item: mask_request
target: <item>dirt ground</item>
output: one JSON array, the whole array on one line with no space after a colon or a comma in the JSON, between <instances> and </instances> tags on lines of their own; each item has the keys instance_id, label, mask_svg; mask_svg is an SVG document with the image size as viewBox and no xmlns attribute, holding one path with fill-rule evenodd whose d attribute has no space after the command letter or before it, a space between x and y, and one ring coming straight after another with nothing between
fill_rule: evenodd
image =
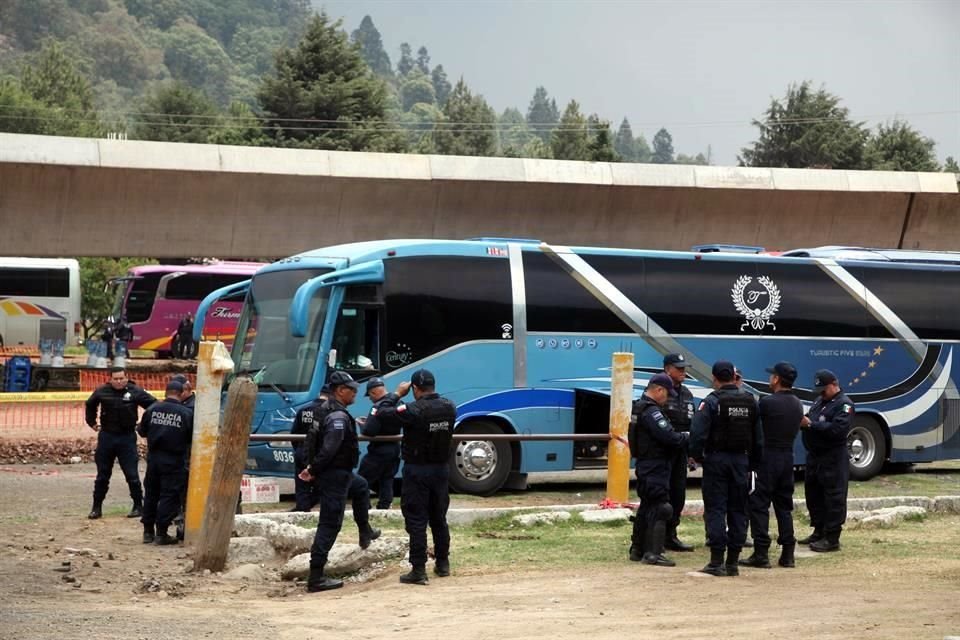
<instances>
[{"instance_id":1,"label":"dirt ground","mask_svg":"<svg viewBox=\"0 0 960 640\"><path fill-rule=\"evenodd\" d=\"M141 545L139 522L123 517L129 507L125 485L117 468L102 520L86 520L94 472L92 464L62 466L9 465L0 467L0 638L115 638L119 639L250 638L277 640L329 637L371 640L400 637L477 639L622 637L692 638L715 637L760 638L939 638L960 632L957 596L960 591L959 516L939 517L950 526L937 528L946 552L938 562L895 556L878 565L842 553L823 561L801 560L798 570L744 571L736 580L692 576L688 570L705 562L706 553L684 554L684 568L653 568L616 560L594 567L533 571L456 565L456 534L453 538L453 577L431 580L427 587L398 584L399 563L377 580L322 594L305 594L301 588L275 579L247 583L189 573L189 549ZM66 552L64 548L92 549L91 555ZM68 574L55 571L68 559L72 563Z\"/></svg>"}]
</instances>

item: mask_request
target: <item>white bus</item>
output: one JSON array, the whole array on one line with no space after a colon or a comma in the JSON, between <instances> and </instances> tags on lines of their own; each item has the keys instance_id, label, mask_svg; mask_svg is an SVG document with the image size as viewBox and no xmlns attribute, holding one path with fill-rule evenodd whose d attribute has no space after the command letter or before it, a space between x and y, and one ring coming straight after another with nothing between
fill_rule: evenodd
<instances>
[{"instance_id":1,"label":"white bus","mask_svg":"<svg viewBox=\"0 0 960 640\"><path fill-rule=\"evenodd\" d=\"M11 257L0 257L0 344L9 347L38 345L42 339L63 340L66 345L77 345L81 327L81 294L78 260Z\"/></svg>"}]
</instances>

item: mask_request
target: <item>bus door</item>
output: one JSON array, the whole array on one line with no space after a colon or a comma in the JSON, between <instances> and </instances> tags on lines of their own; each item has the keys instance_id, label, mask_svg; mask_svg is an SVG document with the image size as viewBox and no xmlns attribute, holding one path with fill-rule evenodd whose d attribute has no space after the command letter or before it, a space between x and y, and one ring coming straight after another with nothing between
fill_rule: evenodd
<instances>
[{"instance_id":1,"label":"bus door","mask_svg":"<svg viewBox=\"0 0 960 640\"><path fill-rule=\"evenodd\" d=\"M349 372L356 380L360 381L380 374L383 369L381 349L381 342L383 314L382 288L377 285L357 284L346 288L343 301L338 310L331 346L333 368Z\"/></svg>"}]
</instances>

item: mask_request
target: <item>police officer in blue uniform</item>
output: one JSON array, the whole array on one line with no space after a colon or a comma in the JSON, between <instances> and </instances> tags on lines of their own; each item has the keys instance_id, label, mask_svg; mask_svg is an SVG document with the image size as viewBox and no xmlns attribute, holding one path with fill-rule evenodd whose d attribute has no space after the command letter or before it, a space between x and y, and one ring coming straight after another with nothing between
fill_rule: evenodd
<instances>
[{"instance_id":1,"label":"police officer in blue uniform","mask_svg":"<svg viewBox=\"0 0 960 640\"><path fill-rule=\"evenodd\" d=\"M661 566L676 566L674 562L663 555L667 526L672 521L673 511L670 501L671 466L677 458L678 451L685 453L689 432L676 432L661 409L675 393L673 379L665 374L656 374L650 379L642 397L633 404L629 436L631 452L636 459L637 490L641 502L635 518L630 550L630 560ZM681 464L686 467L685 457Z\"/></svg>"},{"instance_id":2,"label":"police officer in blue uniform","mask_svg":"<svg viewBox=\"0 0 960 640\"><path fill-rule=\"evenodd\" d=\"M159 545L177 544L177 538L168 535L167 530L179 512L182 492L186 482L186 471L185 456L191 442L193 429L193 412L181 404L180 397L183 392L182 383L172 380L166 386L165 399L152 405L144 413L137 431L147 442L147 469L145 479L145 497L141 522L144 528L143 543L148 544L154 542Z\"/></svg>"},{"instance_id":3,"label":"police officer in blue uniform","mask_svg":"<svg viewBox=\"0 0 960 640\"><path fill-rule=\"evenodd\" d=\"M170 380L181 383L183 390L180 399L182 406L192 411L195 410L196 395L193 390L192 384L187 376L183 374L176 374ZM187 481L184 481L180 498L181 499L180 510L174 521L177 539L183 541L185 534L185 510L188 486ZM185 477L189 480L190 457L191 453L189 441L184 457L185 467Z\"/></svg>"},{"instance_id":4,"label":"police officer in blue uniform","mask_svg":"<svg viewBox=\"0 0 960 640\"><path fill-rule=\"evenodd\" d=\"M840 549L839 539L845 519L849 476L849 456L847 450L847 439L855 414L854 404L840 388L837 376L829 370L823 369L815 372L814 387L821 394L801 422L802 439L807 452L805 471L805 496L813 532L809 537L799 540L799 544L809 544L811 550L819 552L832 552Z\"/></svg>"},{"instance_id":5,"label":"police officer in blue uniform","mask_svg":"<svg viewBox=\"0 0 960 640\"><path fill-rule=\"evenodd\" d=\"M770 375L769 382L772 393L762 398L759 403L760 418L763 432L763 455L757 474L755 490L749 497L749 514L755 547L751 557L739 561L740 565L761 568L771 568L768 555L771 539L769 535L769 510L772 502L778 526L778 544L782 546L779 566L790 568L795 566L794 554L796 542L792 517L794 485L794 444L804 412L802 404L793 391L793 385L797 377L797 369L790 362L779 362L767 370Z\"/></svg>"},{"instance_id":6,"label":"police officer in blue uniform","mask_svg":"<svg viewBox=\"0 0 960 640\"><path fill-rule=\"evenodd\" d=\"M300 474L309 464L309 460L304 460L306 453L304 441L292 441L294 464L295 511L309 512L319 500L319 491L315 482L308 482L300 478ZM315 425L321 425L326 414L325 408L330 394L329 385L324 385L318 397L297 411L291 429L291 434L304 435Z\"/></svg>"},{"instance_id":7,"label":"police officer in blue uniform","mask_svg":"<svg viewBox=\"0 0 960 640\"><path fill-rule=\"evenodd\" d=\"M762 436L757 402L751 394L738 388L735 383L735 366L729 361L717 361L712 369L714 391L704 399L694 417L691 433L690 450L692 457L703 465L702 488L707 539L711 554L710 561L701 571L717 577L738 575L738 559L746 538L748 485L750 472L758 469L762 456Z\"/></svg>"},{"instance_id":8,"label":"police officer in blue uniform","mask_svg":"<svg viewBox=\"0 0 960 640\"><path fill-rule=\"evenodd\" d=\"M390 509L393 499L393 487L400 460L400 442L369 442L367 452L360 462L358 474L364 478L370 487L377 486L377 509ZM386 392L384 380L378 376L367 381L366 394L374 405L361 427L363 435L370 437L400 435L400 429L396 424L385 427L375 414L377 410L396 405L400 399L396 394Z\"/></svg>"},{"instance_id":9,"label":"police officer in blue uniform","mask_svg":"<svg viewBox=\"0 0 960 640\"><path fill-rule=\"evenodd\" d=\"M321 509L314 541L311 548L310 569L307 585L307 592L317 592L343 587L343 581L325 576L324 571L328 554L341 530L349 486L353 475L352 470L359 459L359 446L354 419L347 411L347 407L354 403L359 386L347 372L333 371L329 381L331 396L328 402L329 412L324 416L320 429L320 439L313 458L299 474L300 479L308 483L318 482Z\"/></svg>"},{"instance_id":10,"label":"police officer in blue uniform","mask_svg":"<svg viewBox=\"0 0 960 640\"><path fill-rule=\"evenodd\" d=\"M375 415L386 429L401 428L403 433L401 448L403 463L401 507L410 541L411 572L400 576L400 582L407 584L426 584L428 580L425 568L427 557L427 543L426 530L429 524L433 538L436 562L433 573L443 578L450 574L449 556L450 538L446 515L449 505L449 473L448 462L456 416L456 406L435 392L436 381L434 375L426 369L420 369L413 374L409 383L400 383L395 394L402 398L413 387L415 402L376 410Z\"/></svg>"},{"instance_id":11,"label":"police officer in blue uniform","mask_svg":"<svg viewBox=\"0 0 960 640\"><path fill-rule=\"evenodd\" d=\"M128 485L133 507L127 517L142 517L143 492L138 470L138 456L135 430L138 418L138 407L145 409L156 402L155 398L129 380L123 368L115 367L110 370L110 381L96 389L86 401L85 410L85 421L88 426L99 433L94 458L97 470L93 494L93 506L87 518L94 519L102 518L102 505L109 487L114 461L118 460Z\"/></svg>"},{"instance_id":12,"label":"police officer in blue uniform","mask_svg":"<svg viewBox=\"0 0 960 640\"><path fill-rule=\"evenodd\" d=\"M663 360L664 372L673 382L674 394L670 394L662 410L676 432L689 434L695 407L693 395L683 383L686 377L685 369L687 365L684 355L677 353L667 354ZM687 484L688 454L686 448L677 448L674 452L671 462L670 493L670 503L673 513L667 528L665 549L677 552L692 552L694 547L681 541L678 537L677 532L685 502Z\"/></svg>"}]
</instances>

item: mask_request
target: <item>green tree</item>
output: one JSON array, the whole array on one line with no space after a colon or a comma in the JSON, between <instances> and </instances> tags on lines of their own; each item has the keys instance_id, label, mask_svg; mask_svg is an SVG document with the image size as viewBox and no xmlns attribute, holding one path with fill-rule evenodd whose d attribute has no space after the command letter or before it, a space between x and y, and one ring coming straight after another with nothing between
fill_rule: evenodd
<instances>
[{"instance_id":1,"label":"green tree","mask_svg":"<svg viewBox=\"0 0 960 640\"><path fill-rule=\"evenodd\" d=\"M498 126L500 133L500 155L508 157L524 157L524 151L533 139L539 140L529 129L525 117L518 109L508 108L498 117Z\"/></svg>"},{"instance_id":2,"label":"green tree","mask_svg":"<svg viewBox=\"0 0 960 640\"><path fill-rule=\"evenodd\" d=\"M145 23L160 30L167 30L179 19L191 14L188 10L188 0L124 0L126 8L129 13Z\"/></svg>"},{"instance_id":3,"label":"green tree","mask_svg":"<svg viewBox=\"0 0 960 640\"><path fill-rule=\"evenodd\" d=\"M359 26L351 35L352 41L359 46L362 57L375 74L385 77L391 77L393 74L391 61L383 45L381 35L375 26L372 19L369 15L365 15Z\"/></svg>"},{"instance_id":4,"label":"green tree","mask_svg":"<svg viewBox=\"0 0 960 640\"><path fill-rule=\"evenodd\" d=\"M529 128L543 141L549 144L551 133L559 121L560 115L555 100L548 97L546 89L541 86L536 88L534 95L528 107L527 114L527 121Z\"/></svg>"},{"instance_id":5,"label":"green tree","mask_svg":"<svg viewBox=\"0 0 960 640\"><path fill-rule=\"evenodd\" d=\"M233 102L228 109L225 117L217 118L217 127L208 132L208 143L243 146L267 146L267 139L263 132L261 121L247 104L239 102Z\"/></svg>"},{"instance_id":6,"label":"green tree","mask_svg":"<svg viewBox=\"0 0 960 640\"><path fill-rule=\"evenodd\" d=\"M703 153L699 153L695 156L680 153L676 155L674 163L680 165L708 165L709 163L706 156Z\"/></svg>"},{"instance_id":7,"label":"green tree","mask_svg":"<svg viewBox=\"0 0 960 640\"><path fill-rule=\"evenodd\" d=\"M797 85L790 85L783 100L772 100L763 119L752 122L760 131L758 139L749 147L743 148L739 161L742 166L809 168L860 169L869 168L865 151L869 133L860 122L851 121L847 107L841 106L841 99L822 88L814 91L809 80Z\"/></svg>"},{"instance_id":8,"label":"green tree","mask_svg":"<svg viewBox=\"0 0 960 640\"><path fill-rule=\"evenodd\" d=\"M895 119L890 125L880 124L877 131L867 142L866 155L873 169L895 171L937 171L939 167L934 151L935 143L932 139L925 137L905 122Z\"/></svg>"},{"instance_id":9,"label":"green tree","mask_svg":"<svg viewBox=\"0 0 960 640\"><path fill-rule=\"evenodd\" d=\"M232 65L230 58L219 42L210 36L197 25L181 20L164 34L164 62L174 78L201 89L218 102L225 103L228 98L228 86Z\"/></svg>"},{"instance_id":10,"label":"green tree","mask_svg":"<svg viewBox=\"0 0 960 640\"><path fill-rule=\"evenodd\" d=\"M957 162L952 156L948 156L945 161L943 171L955 173L960 174L960 166Z\"/></svg>"},{"instance_id":11,"label":"green tree","mask_svg":"<svg viewBox=\"0 0 960 640\"><path fill-rule=\"evenodd\" d=\"M269 73L272 69L276 51L284 45L287 34L285 29L276 27L258 26L243 26L238 29L231 42L229 55L236 68L248 77L259 77Z\"/></svg>"},{"instance_id":12,"label":"green tree","mask_svg":"<svg viewBox=\"0 0 960 640\"><path fill-rule=\"evenodd\" d=\"M93 104L93 94L89 81L78 70L59 44L54 42L46 45L30 64L25 65L21 68L19 81L11 78L0 80L0 130L11 132L86 137L95 137L103 134L103 128Z\"/></svg>"},{"instance_id":13,"label":"green tree","mask_svg":"<svg viewBox=\"0 0 960 640\"><path fill-rule=\"evenodd\" d=\"M430 75L430 56L426 47L422 46L418 49L416 61L416 68L424 75Z\"/></svg>"},{"instance_id":14,"label":"green tree","mask_svg":"<svg viewBox=\"0 0 960 640\"><path fill-rule=\"evenodd\" d=\"M145 98L136 117L132 136L137 139L171 142L205 143L209 141L210 134L218 124L218 111L216 105L200 91L182 82L174 82L156 88Z\"/></svg>"},{"instance_id":15,"label":"green tree","mask_svg":"<svg viewBox=\"0 0 960 640\"><path fill-rule=\"evenodd\" d=\"M400 93L403 111L409 111L413 105L418 103L433 104L436 102L436 96L433 84L429 77L416 69L408 75L402 83L400 89Z\"/></svg>"},{"instance_id":16,"label":"green tree","mask_svg":"<svg viewBox=\"0 0 960 640\"><path fill-rule=\"evenodd\" d=\"M431 74L431 78L435 93L437 104L442 108L446 101L450 93L452 86L448 79L444 69L442 65L437 65L433 70Z\"/></svg>"},{"instance_id":17,"label":"green tree","mask_svg":"<svg viewBox=\"0 0 960 640\"><path fill-rule=\"evenodd\" d=\"M588 159L592 161L615 162L621 161L621 158L614 149L612 132L608 121L601 121L596 114L592 114L588 120L588 127L590 134L590 138L588 146Z\"/></svg>"},{"instance_id":18,"label":"green tree","mask_svg":"<svg viewBox=\"0 0 960 640\"><path fill-rule=\"evenodd\" d=\"M39 48L45 39L63 40L71 31L76 15L63 0L1 0L0 5L0 32L13 36L22 49L29 51Z\"/></svg>"},{"instance_id":19,"label":"green tree","mask_svg":"<svg viewBox=\"0 0 960 640\"><path fill-rule=\"evenodd\" d=\"M554 130L550 140L553 158L569 160L585 160L589 158L589 147L590 143L586 119L581 112L579 105L575 100L570 100L559 122L558 127Z\"/></svg>"},{"instance_id":20,"label":"green tree","mask_svg":"<svg viewBox=\"0 0 960 640\"><path fill-rule=\"evenodd\" d=\"M349 150L400 151L404 148L403 136L387 130L385 120L387 93L383 79L373 75L355 47L349 43L339 21L333 22L324 12L311 19L299 44L294 48L280 50L277 55L275 74L262 80L257 96L262 107L268 133L276 144L311 148Z\"/></svg>"},{"instance_id":21,"label":"green tree","mask_svg":"<svg viewBox=\"0 0 960 640\"><path fill-rule=\"evenodd\" d=\"M638 162L637 149L631 126L627 118L625 116L619 127L614 139L614 149L626 162Z\"/></svg>"},{"instance_id":22,"label":"green tree","mask_svg":"<svg viewBox=\"0 0 960 640\"><path fill-rule=\"evenodd\" d=\"M448 155L491 156L495 155L497 146L496 125L496 116L493 110L480 95L473 95L461 77L449 96L443 110L445 123L437 123L434 136L437 152Z\"/></svg>"},{"instance_id":23,"label":"green tree","mask_svg":"<svg viewBox=\"0 0 960 640\"><path fill-rule=\"evenodd\" d=\"M661 164L669 164L674 163L674 149L671 135L665 128L661 128L655 135L653 141L653 150L651 158L651 162Z\"/></svg>"},{"instance_id":24,"label":"green tree","mask_svg":"<svg viewBox=\"0 0 960 640\"><path fill-rule=\"evenodd\" d=\"M84 340L99 336L108 317L113 311L115 291L105 287L110 279L125 275L128 269L135 266L147 264L156 264L154 260L139 258L87 258L83 257L78 260L80 269L82 322Z\"/></svg>"},{"instance_id":25,"label":"green tree","mask_svg":"<svg viewBox=\"0 0 960 640\"><path fill-rule=\"evenodd\" d=\"M400 76L404 77L410 73L415 66L415 62L412 55L412 47L407 43L405 42L400 45L401 54L397 64L397 71Z\"/></svg>"}]
</instances>

